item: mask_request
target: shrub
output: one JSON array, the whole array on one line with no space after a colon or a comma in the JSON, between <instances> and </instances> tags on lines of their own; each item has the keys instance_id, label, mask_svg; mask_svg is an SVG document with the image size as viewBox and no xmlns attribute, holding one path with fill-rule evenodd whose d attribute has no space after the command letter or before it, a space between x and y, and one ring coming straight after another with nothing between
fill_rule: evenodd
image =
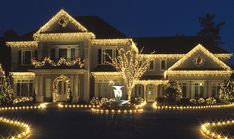
<instances>
[{"instance_id":1,"label":"shrub","mask_svg":"<svg viewBox=\"0 0 234 139\"><path fill-rule=\"evenodd\" d=\"M138 105L144 102L144 99L141 97L132 97L130 102L133 104Z\"/></svg>"},{"instance_id":2,"label":"shrub","mask_svg":"<svg viewBox=\"0 0 234 139\"><path fill-rule=\"evenodd\" d=\"M222 101L220 102L229 103L234 99L234 82L233 80L230 80L226 81L220 84L219 87L219 99Z\"/></svg>"},{"instance_id":3,"label":"shrub","mask_svg":"<svg viewBox=\"0 0 234 139\"><path fill-rule=\"evenodd\" d=\"M26 105L34 103L33 102L33 98L31 97L23 97L21 98L17 98L13 100L13 105Z\"/></svg>"},{"instance_id":4,"label":"shrub","mask_svg":"<svg viewBox=\"0 0 234 139\"><path fill-rule=\"evenodd\" d=\"M205 103L205 99L204 98L200 98L197 100L198 104L204 104Z\"/></svg>"},{"instance_id":5,"label":"shrub","mask_svg":"<svg viewBox=\"0 0 234 139\"><path fill-rule=\"evenodd\" d=\"M91 105L99 105L100 102L99 101L98 97L93 97L90 102Z\"/></svg>"},{"instance_id":6,"label":"shrub","mask_svg":"<svg viewBox=\"0 0 234 139\"><path fill-rule=\"evenodd\" d=\"M180 87L178 83L179 82L172 81L168 83L165 87L165 94L164 92L166 99L167 97L168 103L175 103L175 102L180 100L182 96L182 92Z\"/></svg>"},{"instance_id":7,"label":"shrub","mask_svg":"<svg viewBox=\"0 0 234 139\"><path fill-rule=\"evenodd\" d=\"M197 100L192 98L193 99L188 100L193 104L196 104L197 102Z\"/></svg>"},{"instance_id":8,"label":"shrub","mask_svg":"<svg viewBox=\"0 0 234 139\"><path fill-rule=\"evenodd\" d=\"M216 103L216 99L214 98L210 97L206 99L206 103L209 105L217 104Z\"/></svg>"}]
</instances>

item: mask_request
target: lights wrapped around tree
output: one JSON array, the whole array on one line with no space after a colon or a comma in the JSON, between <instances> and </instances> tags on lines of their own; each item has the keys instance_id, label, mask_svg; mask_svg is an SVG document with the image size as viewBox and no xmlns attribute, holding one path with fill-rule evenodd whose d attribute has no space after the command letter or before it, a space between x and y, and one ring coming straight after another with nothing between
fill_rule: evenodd
<instances>
[{"instance_id":1,"label":"lights wrapped around tree","mask_svg":"<svg viewBox=\"0 0 234 139\"><path fill-rule=\"evenodd\" d=\"M111 60L111 62L107 62L106 60L106 63L111 65L121 74L128 93L128 100L132 99L131 98L132 90L140 78L147 70L153 58L146 58L142 56L141 57L142 49L139 53L139 51L135 51L135 49L130 48L129 50L119 49L118 50L118 56L114 58L113 59L110 55L106 54Z\"/></svg>"},{"instance_id":2,"label":"lights wrapped around tree","mask_svg":"<svg viewBox=\"0 0 234 139\"><path fill-rule=\"evenodd\" d=\"M36 60L36 58L34 58L30 61L32 61L32 65L36 68L42 68L46 66L54 67L69 66L67 67L77 66L82 69L83 67L84 69L84 60L81 60L81 58L77 58L74 60L68 60L62 57L58 62L54 62L54 61L49 58L51 57L45 57L43 61L40 61L42 62Z\"/></svg>"}]
</instances>

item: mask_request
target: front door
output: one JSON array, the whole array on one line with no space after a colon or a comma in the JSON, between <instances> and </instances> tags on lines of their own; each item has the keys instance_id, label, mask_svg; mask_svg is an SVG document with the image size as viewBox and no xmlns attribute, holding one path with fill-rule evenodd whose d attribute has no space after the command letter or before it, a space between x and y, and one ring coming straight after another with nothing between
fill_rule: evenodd
<instances>
[{"instance_id":1,"label":"front door","mask_svg":"<svg viewBox=\"0 0 234 139\"><path fill-rule=\"evenodd\" d=\"M147 85L146 92L147 93L146 96L146 101L149 102L154 102L155 100L156 94L155 96L156 92L155 87L154 85Z\"/></svg>"},{"instance_id":2,"label":"front door","mask_svg":"<svg viewBox=\"0 0 234 139\"><path fill-rule=\"evenodd\" d=\"M202 82L196 82L198 83L194 83L193 87L194 93L194 97L197 98L203 98L204 96L204 83Z\"/></svg>"}]
</instances>

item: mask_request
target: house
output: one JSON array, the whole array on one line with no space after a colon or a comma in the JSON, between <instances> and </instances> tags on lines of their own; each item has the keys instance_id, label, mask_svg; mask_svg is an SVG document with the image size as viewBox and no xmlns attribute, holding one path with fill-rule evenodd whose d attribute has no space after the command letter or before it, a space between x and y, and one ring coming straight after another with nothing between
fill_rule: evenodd
<instances>
[{"instance_id":1,"label":"house","mask_svg":"<svg viewBox=\"0 0 234 139\"><path fill-rule=\"evenodd\" d=\"M106 97L110 98L114 96L112 85L124 85L123 80L120 75L114 68L104 62L111 60L104 54L108 53L112 57L116 57L118 48L139 50L144 47L142 55L146 57L153 57L154 59L146 72L138 82L133 91L133 96L140 96L146 99L147 102L154 102L155 98L163 96L163 85L170 81L178 81L182 88L182 93L184 98L205 97L217 96L217 88L218 84L230 78L232 71L228 64L228 60L231 58L232 54L220 48L204 44L201 38L193 37L143 38L132 38L126 36L96 16L88 16L72 17L65 10L61 10L44 25L38 29L27 34L23 35L12 41L7 41L6 45L11 48L11 71L14 81L14 88L16 97L29 96L35 95L38 102L51 101L55 102L60 101L87 102L93 97ZM126 88L123 88L123 97L127 98ZM150 53L155 50L154 54Z\"/></svg>"}]
</instances>

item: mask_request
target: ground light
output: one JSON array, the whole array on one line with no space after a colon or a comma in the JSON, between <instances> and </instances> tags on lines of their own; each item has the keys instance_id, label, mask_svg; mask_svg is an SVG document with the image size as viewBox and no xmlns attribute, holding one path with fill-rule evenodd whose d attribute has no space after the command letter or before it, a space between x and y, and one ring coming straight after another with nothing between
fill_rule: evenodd
<instances>
[{"instance_id":1,"label":"ground light","mask_svg":"<svg viewBox=\"0 0 234 139\"><path fill-rule=\"evenodd\" d=\"M59 108L98 108L99 106L98 105L94 105L80 104L66 104L58 103L57 106Z\"/></svg>"},{"instance_id":2,"label":"ground light","mask_svg":"<svg viewBox=\"0 0 234 139\"><path fill-rule=\"evenodd\" d=\"M157 110L191 110L206 109L218 108L222 108L233 107L234 105L234 103L230 104L220 105L215 105L199 106L175 106L171 105L173 106L167 105L163 105L161 106L157 105L157 102L154 102L152 105L153 108Z\"/></svg>"},{"instance_id":3,"label":"ground light","mask_svg":"<svg viewBox=\"0 0 234 139\"><path fill-rule=\"evenodd\" d=\"M213 127L220 127L230 125L234 125L234 120L226 120L228 121L213 122L208 122L201 125L200 130L203 135L209 137L209 138L220 139L228 139L229 137L225 135L222 135L216 132L212 132L211 129Z\"/></svg>"},{"instance_id":4,"label":"ground light","mask_svg":"<svg viewBox=\"0 0 234 139\"><path fill-rule=\"evenodd\" d=\"M0 122L11 125L11 126L15 126L23 129L19 134L12 136L11 136L7 138L14 139L19 139L24 138L30 134L31 130L29 125L25 123L14 120L11 120L6 118L0 117Z\"/></svg>"}]
</instances>

